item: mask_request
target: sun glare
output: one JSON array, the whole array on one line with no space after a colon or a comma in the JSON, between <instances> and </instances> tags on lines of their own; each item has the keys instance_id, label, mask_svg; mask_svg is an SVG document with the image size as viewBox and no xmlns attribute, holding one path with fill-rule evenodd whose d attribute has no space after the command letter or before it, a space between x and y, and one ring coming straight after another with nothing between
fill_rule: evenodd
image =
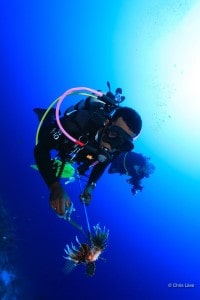
<instances>
[{"instance_id":1,"label":"sun glare","mask_svg":"<svg viewBox=\"0 0 200 300\"><path fill-rule=\"evenodd\" d=\"M163 69L163 76L173 88L173 95L171 103L171 109L176 118L176 128L184 131L187 136L193 136L197 135L200 129L200 123L199 119L200 113L200 39L199 41L200 33L200 21L199 17L200 13L200 3L191 10L176 30L167 37L166 38L162 45L162 60L160 63Z\"/></svg>"},{"instance_id":2,"label":"sun glare","mask_svg":"<svg viewBox=\"0 0 200 300\"><path fill-rule=\"evenodd\" d=\"M137 99L130 103L142 113L144 124L140 142L147 143L149 148L156 152L167 161L183 171L195 176L200 175L200 61L200 3L198 0L195 5L191 0L190 8L184 5L180 7L176 5L176 1L170 8L168 5L159 8L159 12L155 10L146 11L145 17L146 22L144 27L142 20L137 27L131 14L134 10L134 7L127 6L124 10L124 18L119 27L120 41L117 45L117 52L116 60L121 67L120 80L124 86L127 86L127 90L134 88L135 96L128 95L126 99ZM122 47L125 43L126 47Z\"/></svg>"},{"instance_id":3,"label":"sun glare","mask_svg":"<svg viewBox=\"0 0 200 300\"><path fill-rule=\"evenodd\" d=\"M160 55L159 62L161 73L161 80L171 87L171 96L168 105L168 109L171 114L171 124L167 124L169 133L173 133L171 136L176 144L173 148L173 153L170 155L175 155L178 163L179 161L184 166L189 163L188 169L193 172L199 172L200 162L199 156L200 150L200 39L200 21L199 17L200 13L200 4L198 4L189 12L173 32L172 32L161 41L159 51Z\"/></svg>"}]
</instances>

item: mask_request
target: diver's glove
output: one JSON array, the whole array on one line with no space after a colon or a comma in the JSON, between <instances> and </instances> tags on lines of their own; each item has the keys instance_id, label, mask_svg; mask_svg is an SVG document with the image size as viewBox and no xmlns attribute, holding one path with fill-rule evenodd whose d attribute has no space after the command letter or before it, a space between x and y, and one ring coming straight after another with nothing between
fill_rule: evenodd
<instances>
[{"instance_id":1,"label":"diver's glove","mask_svg":"<svg viewBox=\"0 0 200 300\"><path fill-rule=\"evenodd\" d=\"M80 196L81 201L85 203L87 205L89 205L92 197L92 193L95 187L96 187L96 183L92 182L92 183L86 185L86 186L83 192Z\"/></svg>"},{"instance_id":2,"label":"diver's glove","mask_svg":"<svg viewBox=\"0 0 200 300\"><path fill-rule=\"evenodd\" d=\"M66 212L71 206L71 202L69 197L64 189L61 184L57 181L50 186L50 191L51 191L49 200L51 208L54 210L59 217L65 217L66 213Z\"/></svg>"}]
</instances>

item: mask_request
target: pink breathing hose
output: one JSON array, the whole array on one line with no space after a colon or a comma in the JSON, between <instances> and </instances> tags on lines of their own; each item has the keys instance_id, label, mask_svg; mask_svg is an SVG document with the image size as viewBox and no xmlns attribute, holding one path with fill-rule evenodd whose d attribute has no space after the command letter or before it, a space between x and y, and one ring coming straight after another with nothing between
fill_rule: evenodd
<instances>
[{"instance_id":1,"label":"pink breathing hose","mask_svg":"<svg viewBox=\"0 0 200 300\"><path fill-rule=\"evenodd\" d=\"M59 115L60 109L60 107L64 99L69 95L75 92L82 91L88 91L99 97L102 97L103 95L103 93L86 87L75 87L77 88L72 88L64 92L60 97L56 107L56 120L59 128L64 135L73 142L77 144L82 147L85 145L85 144L71 136L68 132L66 132L62 125L60 121Z\"/></svg>"}]
</instances>

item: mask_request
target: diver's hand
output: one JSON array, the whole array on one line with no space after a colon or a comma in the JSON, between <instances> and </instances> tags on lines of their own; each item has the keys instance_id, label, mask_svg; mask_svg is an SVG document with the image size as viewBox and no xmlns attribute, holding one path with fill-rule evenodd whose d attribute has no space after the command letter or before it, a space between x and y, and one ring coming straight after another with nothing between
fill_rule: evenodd
<instances>
[{"instance_id":1,"label":"diver's hand","mask_svg":"<svg viewBox=\"0 0 200 300\"><path fill-rule=\"evenodd\" d=\"M87 185L84 190L82 194L80 196L81 201L85 203L87 205L89 205L91 201L92 197L92 193L96 185L96 183L92 182L92 183Z\"/></svg>"},{"instance_id":2,"label":"diver's hand","mask_svg":"<svg viewBox=\"0 0 200 300\"><path fill-rule=\"evenodd\" d=\"M54 182L50 187L50 192L51 190L50 196L50 200L49 198L51 208L58 214L58 216L64 217L66 210L70 207L71 203L70 199L66 192L62 186L59 182Z\"/></svg>"}]
</instances>

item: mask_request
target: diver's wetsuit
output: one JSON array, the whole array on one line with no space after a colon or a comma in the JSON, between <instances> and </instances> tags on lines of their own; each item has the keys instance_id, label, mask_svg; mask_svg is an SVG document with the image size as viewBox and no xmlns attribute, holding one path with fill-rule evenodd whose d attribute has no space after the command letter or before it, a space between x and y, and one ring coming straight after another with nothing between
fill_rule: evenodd
<instances>
[{"instance_id":1,"label":"diver's wetsuit","mask_svg":"<svg viewBox=\"0 0 200 300\"><path fill-rule=\"evenodd\" d=\"M39 134L39 141L34 150L35 160L41 174L46 183L49 187L58 180L51 156L51 150L55 149L61 157L67 160L67 155L78 148L76 144L67 139L59 129L55 119L53 121L44 123ZM105 104L100 103L101 101L91 110L81 109L70 115L65 115L61 120L62 125L67 132L76 139L79 139L88 145L97 149L99 148L98 145L97 132L101 129L103 129L105 120L108 119L108 115L105 115L104 108ZM118 155L119 151L113 152L113 157L105 162L100 162L94 166L90 175L88 183L97 182L112 159ZM88 162L87 155L89 154L93 156L95 160L97 160L93 152L83 147L81 149L73 160L78 162Z\"/></svg>"}]
</instances>

